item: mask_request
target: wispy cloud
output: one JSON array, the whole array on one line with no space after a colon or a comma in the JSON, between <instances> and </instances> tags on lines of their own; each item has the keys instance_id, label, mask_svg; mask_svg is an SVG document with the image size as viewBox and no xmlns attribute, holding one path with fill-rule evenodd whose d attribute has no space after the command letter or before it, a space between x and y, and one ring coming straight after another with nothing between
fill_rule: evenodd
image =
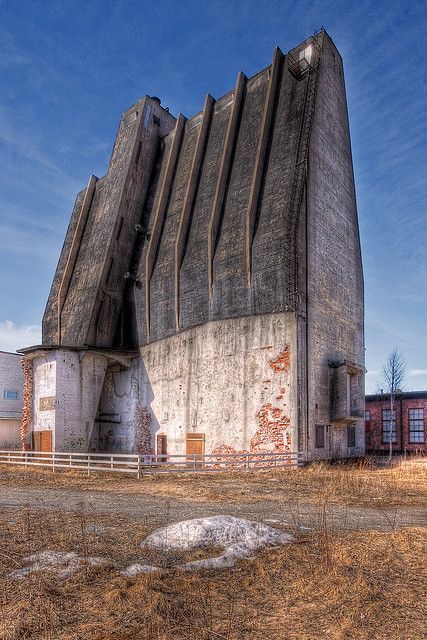
<instances>
[{"instance_id":1,"label":"wispy cloud","mask_svg":"<svg viewBox=\"0 0 427 640\"><path fill-rule=\"evenodd\" d=\"M409 369L407 373L409 377L421 376L422 375L427 375L427 369Z\"/></svg>"},{"instance_id":2,"label":"wispy cloud","mask_svg":"<svg viewBox=\"0 0 427 640\"><path fill-rule=\"evenodd\" d=\"M76 191L76 184L53 160L51 155L43 151L39 142L30 127L21 127L17 129L5 109L0 109L0 141L7 145L8 148L20 156L50 172L55 179L61 181L62 185L66 184L68 189L72 191Z\"/></svg>"},{"instance_id":3,"label":"wispy cloud","mask_svg":"<svg viewBox=\"0 0 427 640\"><path fill-rule=\"evenodd\" d=\"M13 352L20 348L41 343L41 325L18 325L9 320L0 322L0 350Z\"/></svg>"}]
</instances>

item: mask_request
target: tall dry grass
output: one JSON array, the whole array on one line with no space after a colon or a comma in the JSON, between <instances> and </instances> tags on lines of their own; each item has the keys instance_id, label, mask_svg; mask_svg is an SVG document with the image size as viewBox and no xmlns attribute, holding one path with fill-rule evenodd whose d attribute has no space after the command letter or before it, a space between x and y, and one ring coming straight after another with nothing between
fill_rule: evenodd
<instances>
[{"instance_id":1,"label":"tall dry grass","mask_svg":"<svg viewBox=\"0 0 427 640\"><path fill-rule=\"evenodd\" d=\"M77 472L55 473L30 468L26 470L0 465L0 485L11 487L53 486L58 488L77 489L81 492L92 491L109 492L185 499L190 501L209 500L217 502L292 500L296 499L314 504L324 495L331 503L340 504L387 506L425 506L427 502L427 464L411 465L402 463L389 467L376 467L370 460L357 464L332 465L327 463L316 463L301 469L289 469L261 472L224 472L216 474L175 474L143 476L141 480L117 475L94 474L89 478Z\"/></svg>"}]
</instances>

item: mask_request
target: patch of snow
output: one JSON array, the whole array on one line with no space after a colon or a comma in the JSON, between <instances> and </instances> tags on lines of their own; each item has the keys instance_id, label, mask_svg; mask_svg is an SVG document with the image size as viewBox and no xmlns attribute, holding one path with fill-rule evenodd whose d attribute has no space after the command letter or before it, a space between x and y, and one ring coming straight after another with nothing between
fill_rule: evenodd
<instances>
[{"instance_id":1,"label":"patch of snow","mask_svg":"<svg viewBox=\"0 0 427 640\"><path fill-rule=\"evenodd\" d=\"M27 566L9 573L9 577L16 579L21 579L26 578L29 574L46 570L55 573L59 579L67 579L79 570L86 565L91 566L100 566L108 562L106 559L98 557L81 557L75 552L65 552L46 550L23 558Z\"/></svg>"},{"instance_id":2,"label":"patch of snow","mask_svg":"<svg viewBox=\"0 0 427 640\"><path fill-rule=\"evenodd\" d=\"M161 571L160 567L151 565L145 565L138 563L130 565L120 572L121 575L125 577L133 577L142 573L152 573Z\"/></svg>"},{"instance_id":3,"label":"patch of snow","mask_svg":"<svg viewBox=\"0 0 427 640\"><path fill-rule=\"evenodd\" d=\"M224 553L217 557L198 560L183 564L180 568L185 570L232 567L237 559L250 557L256 551L266 546L275 546L293 542L293 536L268 526L264 524L231 516L220 515L179 522L157 530L147 537L140 546L161 550L178 549L184 551L210 546L224 548Z\"/></svg>"}]
</instances>

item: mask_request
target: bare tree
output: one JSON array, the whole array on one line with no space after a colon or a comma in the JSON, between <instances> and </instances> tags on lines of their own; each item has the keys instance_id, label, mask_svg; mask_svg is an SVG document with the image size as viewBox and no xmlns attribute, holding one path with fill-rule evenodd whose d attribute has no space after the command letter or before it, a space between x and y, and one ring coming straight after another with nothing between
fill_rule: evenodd
<instances>
[{"instance_id":1,"label":"bare tree","mask_svg":"<svg viewBox=\"0 0 427 640\"><path fill-rule=\"evenodd\" d=\"M384 384L386 388L386 392L390 394L390 413L388 438L389 442L389 459L392 460L393 442L393 427L396 428L395 409L395 400L402 388L405 377L406 369L406 359L402 353L396 348L394 348L387 358L382 374Z\"/></svg>"}]
</instances>

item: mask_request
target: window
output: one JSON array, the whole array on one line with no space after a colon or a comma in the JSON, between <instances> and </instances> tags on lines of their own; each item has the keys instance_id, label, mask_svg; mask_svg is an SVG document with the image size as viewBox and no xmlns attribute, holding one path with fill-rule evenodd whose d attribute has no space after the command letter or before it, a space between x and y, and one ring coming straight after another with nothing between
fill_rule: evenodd
<instances>
[{"instance_id":1,"label":"window","mask_svg":"<svg viewBox=\"0 0 427 640\"><path fill-rule=\"evenodd\" d=\"M317 424L316 426L315 424L315 447L318 448L324 448L325 446L325 427L326 426Z\"/></svg>"},{"instance_id":2,"label":"window","mask_svg":"<svg viewBox=\"0 0 427 640\"><path fill-rule=\"evenodd\" d=\"M369 410L365 410L365 412L364 417L365 421L370 421L370 412Z\"/></svg>"},{"instance_id":3,"label":"window","mask_svg":"<svg viewBox=\"0 0 427 640\"><path fill-rule=\"evenodd\" d=\"M382 439L383 443L390 443L390 435L392 443L397 443L396 428L396 419L395 410L393 410L393 416L390 409L382 410Z\"/></svg>"},{"instance_id":4,"label":"window","mask_svg":"<svg viewBox=\"0 0 427 640\"><path fill-rule=\"evenodd\" d=\"M409 443L424 443L424 408L415 408L413 409L409 409Z\"/></svg>"},{"instance_id":5,"label":"window","mask_svg":"<svg viewBox=\"0 0 427 640\"><path fill-rule=\"evenodd\" d=\"M348 425L347 428L347 444L348 448L354 448L356 445L356 429L354 425Z\"/></svg>"},{"instance_id":6,"label":"window","mask_svg":"<svg viewBox=\"0 0 427 640\"><path fill-rule=\"evenodd\" d=\"M14 390L4 390L4 399L9 400L17 400L18 398L18 391Z\"/></svg>"}]
</instances>

